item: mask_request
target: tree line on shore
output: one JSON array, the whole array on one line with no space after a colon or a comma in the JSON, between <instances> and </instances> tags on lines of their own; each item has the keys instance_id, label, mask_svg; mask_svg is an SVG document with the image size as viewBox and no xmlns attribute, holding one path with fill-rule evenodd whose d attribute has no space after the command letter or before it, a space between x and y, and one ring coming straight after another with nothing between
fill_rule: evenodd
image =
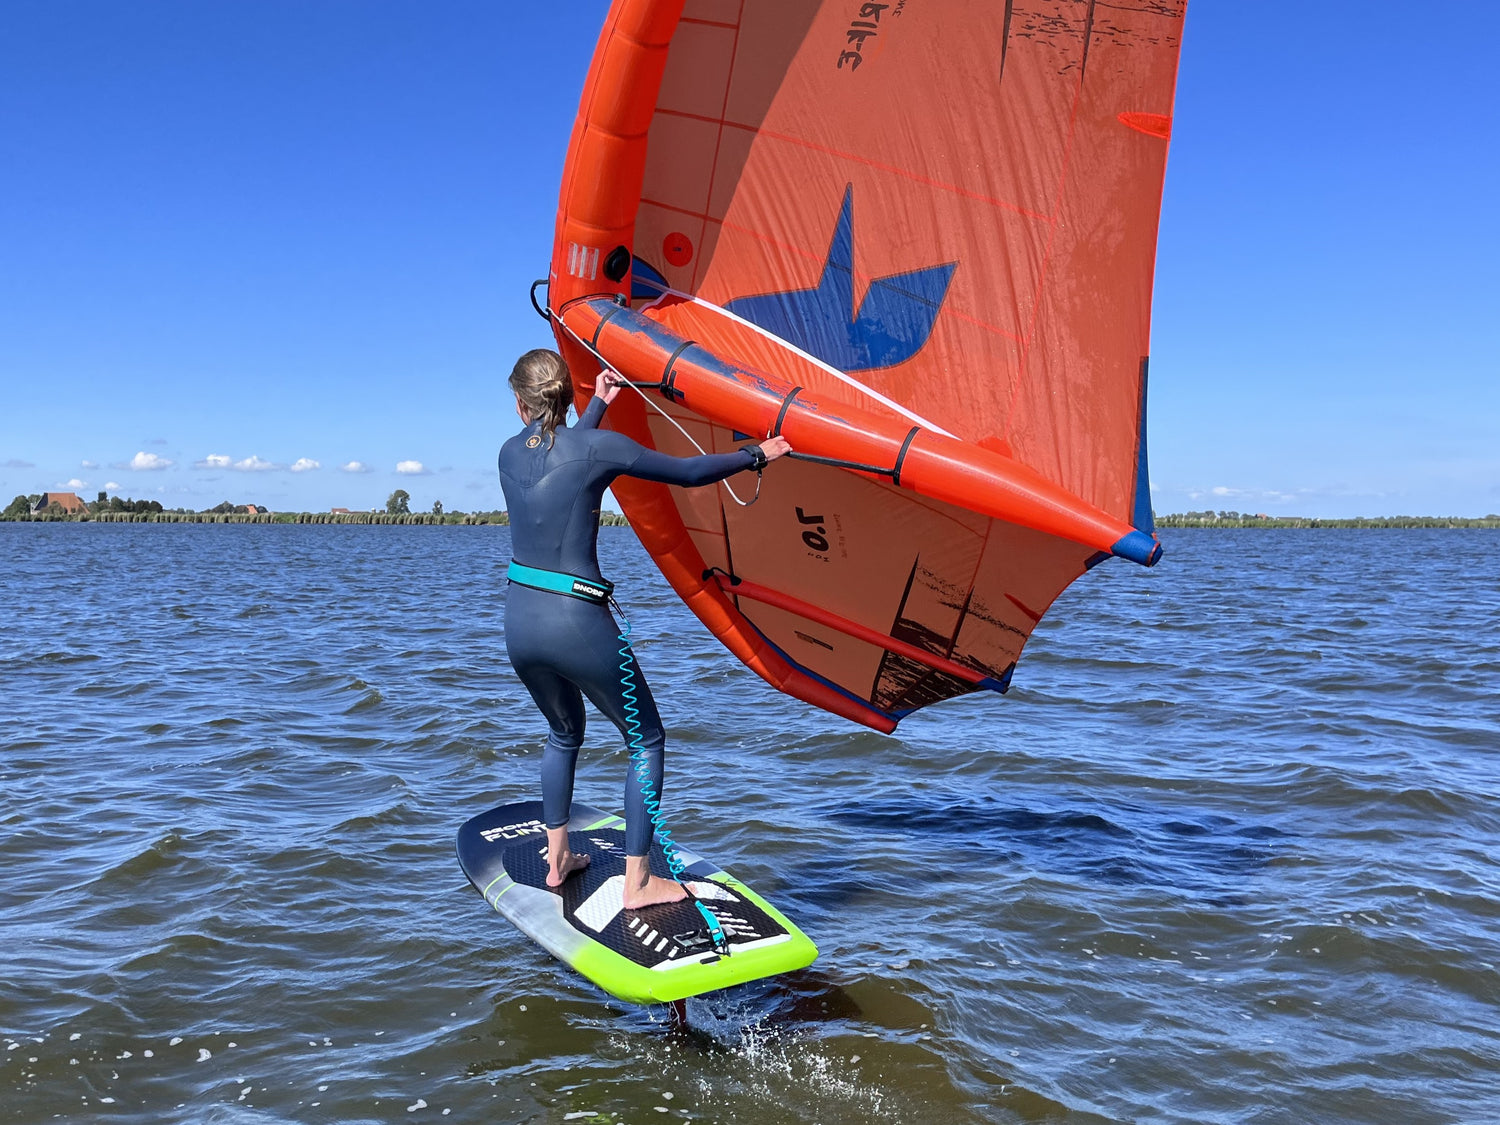
<instances>
[{"instance_id":1,"label":"tree line on shore","mask_svg":"<svg viewBox=\"0 0 1500 1125\"><path fill-rule=\"evenodd\" d=\"M1236 511L1216 511L1205 510L1159 516L1154 520L1157 528L1335 528L1358 529L1421 528L1483 528L1500 529L1500 514L1489 514L1483 517L1442 517L1397 515L1388 517L1334 518L1318 518L1294 516L1270 516L1262 514L1243 514Z\"/></svg>"},{"instance_id":2,"label":"tree line on shore","mask_svg":"<svg viewBox=\"0 0 1500 1125\"><path fill-rule=\"evenodd\" d=\"M196 523L306 524L498 526L509 525L508 513L502 510L473 512L445 511L441 501L435 502L430 512L411 512L408 493L398 488L388 499L385 511L271 512L261 505L237 504L227 501L200 511L185 508L167 509L157 500L124 499L101 492L97 499L70 513L57 503L38 508L42 495L17 495L0 514L0 521L23 522ZM624 517L610 511L601 513L601 525L627 525Z\"/></svg>"}]
</instances>

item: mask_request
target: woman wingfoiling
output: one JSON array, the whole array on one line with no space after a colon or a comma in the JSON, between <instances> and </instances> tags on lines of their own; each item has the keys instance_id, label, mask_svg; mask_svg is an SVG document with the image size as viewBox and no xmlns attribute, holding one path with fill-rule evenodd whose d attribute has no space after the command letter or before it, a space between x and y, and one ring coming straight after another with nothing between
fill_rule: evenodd
<instances>
[{"instance_id":1,"label":"woman wingfoiling","mask_svg":"<svg viewBox=\"0 0 1500 1125\"><path fill-rule=\"evenodd\" d=\"M775 437L731 453L678 458L652 451L621 434L596 428L624 382L611 372L600 374L595 395L574 427L566 426L566 411L574 396L569 370L558 353L538 348L519 358L509 380L524 429L504 444L499 456L499 473L510 521L513 558L506 600L505 631L508 658L550 726L542 761L543 808L548 837L549 885L556 886L590 862L587 854L571 852L567 836L576 761L585 730L584 695L621 730L643 761L649 785L631 771L625 786L626 852L625 906L631 909L686 897L682 885L650 874L648 859L654 829L647 802L661 799L665 735L654 699L627 646L622 655L621 633L608 605L612 585L602 577L596 555L601 494L621 475L681 486L705 486L746 470L759 470L791 449L785 438ZM633 700L622 687L622 657L631 664Z\"/></svg>"}]
</instances>

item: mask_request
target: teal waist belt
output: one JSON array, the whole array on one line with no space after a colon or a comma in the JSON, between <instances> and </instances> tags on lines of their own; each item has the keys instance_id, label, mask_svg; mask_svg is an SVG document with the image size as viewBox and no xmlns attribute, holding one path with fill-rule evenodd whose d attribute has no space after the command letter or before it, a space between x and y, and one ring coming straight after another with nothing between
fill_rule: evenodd
<instances>
[{"instance_id":1,"label":"teal waist belt","mask_svg":"<svg viewBox=\"0 0 1500 1125\"><path fill-rule=\"evenodd\" d=\"M582 578L569 574L527 566L512 560L509 564L508 577L511 582L531 588L570 596L599 605L607 604L614 587L610 581Z\"/></svg>"}]
</instances>

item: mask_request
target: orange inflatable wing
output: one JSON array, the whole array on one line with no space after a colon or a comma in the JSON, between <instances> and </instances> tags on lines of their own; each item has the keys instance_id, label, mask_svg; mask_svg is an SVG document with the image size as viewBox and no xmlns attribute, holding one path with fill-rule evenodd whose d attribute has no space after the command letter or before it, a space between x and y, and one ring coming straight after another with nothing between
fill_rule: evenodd
<instances>
[{"instance_id":1,"label":"orange inflatable wing","mask_svg":"<svg viewBox=\"0 0 1500 1125\"><path fill-rule=\"evenodd\" d=\"M785 433L800 457L771 466L755 503L743 507L725 487L683 490L622 479L614 490L638 534L678 593L733 653L779 689L881 731L924 704L984 688L1004 690L1026 638L1055 597L1092 564L1115 554L1150 566L1161 551L1152 533L1145 445L1145 390L1153 261L1184 3L1167 0L1129 7L1065 0L1029 6L937 0L616 0L600 37L566 163L548 294L555 330L584 399L602 360L650 388L651 400L622 395L607 424L670 454L725 450L771 433Z\"/></svg>"}]
</instances>

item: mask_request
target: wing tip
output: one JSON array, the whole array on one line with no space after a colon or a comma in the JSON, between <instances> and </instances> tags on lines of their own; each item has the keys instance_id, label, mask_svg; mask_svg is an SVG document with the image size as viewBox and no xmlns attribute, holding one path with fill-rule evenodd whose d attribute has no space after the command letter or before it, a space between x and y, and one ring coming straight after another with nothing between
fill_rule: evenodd
<instances>
[{"instance_id":1,"label":"wing tip","mask_svg":"<svg viewBox=\"0 0 1500 1125\"><path fill-rule=\"evenodd\" d=\"M1121 557L1147 567L1154 566L1159 560L1163 550L1162 545L1155 536L1136 529L1115 542L1111 548L1111 554L1116 557Z\"/></svg>"}]
</instances>

